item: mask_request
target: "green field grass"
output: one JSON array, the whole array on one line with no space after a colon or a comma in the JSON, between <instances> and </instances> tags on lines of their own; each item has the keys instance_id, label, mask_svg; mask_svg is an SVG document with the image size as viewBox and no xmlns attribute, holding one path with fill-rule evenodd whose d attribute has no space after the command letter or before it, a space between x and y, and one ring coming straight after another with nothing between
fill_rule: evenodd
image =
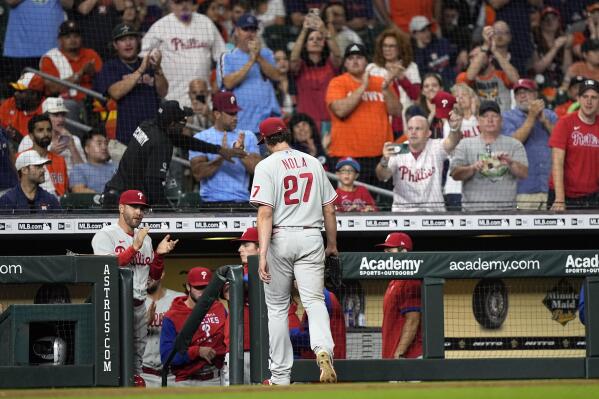
<instances>
[{"instance_id":1,"label":"green field grass","mask_svg":"<svg viewBox=\"0 0 599 399\"><path fill-rule=\"evenodd\" d=\"M197 398L203 396L213 399L229 398L234 399L273 399L277 398L294 399L377 399L405 398L414 399L460 399L473 398L496 399L502 398L517 399L587 399L599 398L599 381L593 380L549 380L545 381L502 381L498 382L420 383L340 384L336 385L300 384L287 387L272 387L250 386L223 388L171 388L159 389L115 388L16 390L0 391L0 398L48 398L93 399L115 398L134 399L146 398L151 399L178 399Z\"/></svg>"}]
</instances>

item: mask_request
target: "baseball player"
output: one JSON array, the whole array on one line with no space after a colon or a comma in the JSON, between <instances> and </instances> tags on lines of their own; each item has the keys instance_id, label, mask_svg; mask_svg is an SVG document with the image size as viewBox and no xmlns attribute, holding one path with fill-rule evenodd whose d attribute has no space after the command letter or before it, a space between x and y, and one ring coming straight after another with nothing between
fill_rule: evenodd
<instances>
[{"instance_id":1,"label":"baseball player","mask_svg":"<svg viewBox=\"0 0 599 399\"><path fill-rule=\"evenodd\" d=\"M323 297L325 255L337 255L335 207L333 203L338 196L327 178L320 162L315 158L290 147L291 135L284 122L279 118L270 117L260 123L261 139L271 154L256 166L252 187L250 202L258 207L257 226L259 238L259 277L265 284L265 298L268 310L269 344L271 378L265 384L290 385L290 375L293 362L293 352L288 329L288 310L290 303L290 294L293 278L297 280L301 300L309 316L310 342L320 369L320 382L333 383L338 380L333 365L333 354L334 344L331 334L329 318ZM326 250L323 245L321 230L324 220L327 242Z\"/></svg>"},{"instance_id":2,"label":"baseball player","mask_svg":"<svg viewBox=\"0 0 599 399\"><path fill-rule=\"evenodd\" d=\"M145 194L137 190L127 190L119 196L119 218L117 223L104 227L93 236L92 243L94 254L99 255L117 255L119 267L125 267L133 271L134 353L135 351L134 368L136 374L140 375L147 333L147 324L145 303L149 278L156 280L160 280L164 266L163 256L173 250L179 240L170 240L170 235L166 235L154 251L147 227L138 228L148 207Z\"/></svg>"},{"instance_id":3,"label":"baseball player","mask_svg":"<svg viewBox=\"0 0 599 399\"><path fill-rule=\"evenodd\" d=\"M184 354L178 354L173 358L171 369L175 377L175 386L194 386L221 385L221 370L223 366L226 349L225 337L228 324L226 309L220 301L214 301L191 340L191 344ZM164 316L160 340L160 353L163 365L173 349L176 337L182 328L212 277L212 273L209 269L201 267L195 267L188 272L186 286L187 296L175 298L170 309Z\"/></svg>"},{"instance_id":4,"label":"baseball player","mask_svg":"<svg viewBox=\"0 0 599 399\"><path fill-rule=\"evenodd\" d=\"M421 311L421 280L391 280L384 295L383 304L382 345L382 358L422 358L422 340L420 323ZM384 252L395 253L412 251L413 245L410 236L401 232L396 232L388 235L384 243L376 245L384 248Z\"/></svg>"},{"instance_id":5,"label":"baseball player","mask_svg":"<svg viewBox=\"0 0 599 399\"><path fill-rule=\"evenodd\" d=\"M185 296L184 293L179 292L165 288L162 284L164 277L163 271L161 278L148 284L145 306L147 314L147 323L148 329L146 345L143 357L141 376L144 378L147 387L161 387L161 380L162 366L160 356L160 337L164 315L169 310L174 299L180 296ZM175 381L174 375L169 373L168 378L168 385L172 385Z\"/></svg>"}]
</instances>

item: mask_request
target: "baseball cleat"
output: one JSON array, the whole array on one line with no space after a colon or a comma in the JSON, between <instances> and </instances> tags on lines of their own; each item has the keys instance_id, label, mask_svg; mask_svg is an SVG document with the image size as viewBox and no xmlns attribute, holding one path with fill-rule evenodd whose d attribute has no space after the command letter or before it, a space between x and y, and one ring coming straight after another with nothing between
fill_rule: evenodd
<instances>
[{"instance_id":1,"label":"baseball cleat","mask_svg":"<svg viewBox=\"0 0 599 399\"><path fill-rule=\"evenodd\" d=\"M262 385L276 385L278 384L274 384L271 379L265 379L262 383Z\"/></svg>"},{"instance_id":2,"label":"baseball cleat","mask_svg":"<svg viewBox=\"0 0 599 399\"><path fill-rule=\"evenodd\" d=\"M320 383L337 383L337 376L332 364L332 360L328 352L324 351L320 351L317 355L317 362L319 366L321 371L320 378Z\"/></svg>"}]
</instances>

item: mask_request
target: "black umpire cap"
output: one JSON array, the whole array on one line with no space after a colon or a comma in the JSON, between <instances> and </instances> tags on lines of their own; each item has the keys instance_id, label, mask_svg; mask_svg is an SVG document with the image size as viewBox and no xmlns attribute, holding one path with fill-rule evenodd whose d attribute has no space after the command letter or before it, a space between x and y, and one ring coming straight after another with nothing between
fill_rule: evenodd
<instances>
[{"instance_id":1,"label":"black umpire cap","mask_svg":"<svg viewBox=\"0 0 599 399\"><path fill-rule=\"evenodd\" d=\"M157 117L158 121L165 125L167 125L173 122L184 122L186 117L193 115L193 111L190 107L185 107L181 108L178 101L172 100L166 100L168 101L163 101L158 109Z\"/></svg>"}]
</instances>

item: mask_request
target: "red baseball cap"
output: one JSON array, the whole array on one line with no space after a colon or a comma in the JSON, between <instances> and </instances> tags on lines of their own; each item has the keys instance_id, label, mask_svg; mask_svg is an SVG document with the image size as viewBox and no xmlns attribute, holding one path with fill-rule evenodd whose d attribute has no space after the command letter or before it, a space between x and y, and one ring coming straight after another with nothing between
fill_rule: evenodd
<instances>
[{"instance_id":1,"label":"red baseball cap","mask_svg":"<svg viewBox=\"0 0 599 399\"><path fill-rule=\"evenodd\" d=\"M200 286L204 286L208 285L212 278L212 272L210 269L203 267L195 267L188 271L187 278L187 283L194 287Z\"/></svg>"},{"instance_id":2,"label":"red baseball cap","mask_svg":"<svg viewBox=\"0 0 599 399\"><path fill-rule=\"evenodd\" d=\"M233 241L246 242L254 242L258 243L259 241L258 233L257 228L253 227L249 227L242 235L240 238L234 239L233 240Z\"/></svg>"},{"instance_id":3,"label":"red baseball cap","mask_svg":"<svg viewBox=\"0 0 599 399\"><path fill-rule=\"evenodd\" d=\"M238 105L237 100L235 96L232 92L228 91L218 92L212 97L213 110L228 113L235 113L240 111L241 109Z\"/></svg>"},{"instance_id":4,"label":"red baseball cap","mask_svg":"<svg viewBox=\"0 0 599 399\"><path fill-rule=\"evenodd\" d=\"M287 126L284 121L280 118L276 117L269 117L261 122L259 126L259 131L261 135L259 142L259 144L263 143L265 138L269 137L281 132L287 131Z\"/></svg>"},{"instance_id":5,"label":"red baseball cap","mask_svg":"<svg viewBox=\"0 0 599 399\"><path fill-rule=\"evenodd\" d=\"M413 247L412 239L406 233L400 232L396 232L394 233L390 233L387 237L384 243L378 244L377 243L376 247L396 248L404 248L408 251L411 251Z\"/></svg>"},{"instance_id":6,"label":"red baseball cap","mask_svg":"<svg viewBox=\"0 0 599 399\"><path fill-rule=\"evenodd\" d=\"M537 85L533 80L529 79L519 79L513 87L514 92L517 90L522 88L533 91L537 91L538 89Z\"/></svg>"},{"instance_id":7,"label":"red baseball cap","mask_svg":"<svg viewBox=\"0 0 599 399\"><path fill-rule=\"evenodd\" d=\"M435 106L435 117L441 119L445 119L449 118L449 114L452 110L456 102L456 98L449 93L443 91L439 91L435 96L432 101Z\"/></svg>"},{"instance_id":8,"label":"red baseball cap","mask_svg":"<svg viewBox=\"0 0 599 399\"><path fill-rule=\"evenodd\" d=\"M119 200L119 204L128 205L140 205L149 206L146 197L144 193L138 190L127 190L121 194Z\"/></svg>"}]
</instances>

